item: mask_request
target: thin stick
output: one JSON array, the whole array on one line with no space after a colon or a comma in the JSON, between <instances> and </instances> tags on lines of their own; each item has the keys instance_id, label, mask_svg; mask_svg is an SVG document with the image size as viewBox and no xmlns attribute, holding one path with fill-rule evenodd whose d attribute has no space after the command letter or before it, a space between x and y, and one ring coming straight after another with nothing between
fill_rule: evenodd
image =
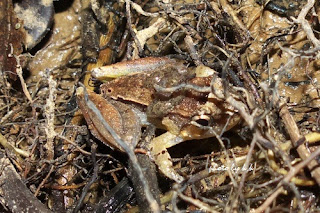
<instances>
[{"instance_id":1,"label":"thin stick","mask_svg":"<svg viewBox=\"0 0 320 213\"><path fill-rule=\"evenodd\" d=\"M51 167L47 175L46 176L39 185L37 189L34 194L35 197L37 197L37 194L38 196L40 190L47 180L53 171L55 167L53 166L55 165L51 165Z\"/></svg>"},{"instance_id":2,"label":"thin stick","mask_svg":"<svg viewBox=\"0 0 320 213\"><path fill-rule=\"evenodd\" d=\"M203 65L203 64L196 49L195 50L195 45L190 35L186 35L185 39L184 40L190 53L190 55L194 62L197 66Z\"/></svg>"},{"instance_id":3,"label":"thin stick","mask_svg":"<svg viewBox=\"0 0 320 213\"><path fill-rule=\"evenodd\" d=\"M101 113L93 102L89 99L88 94L85 87L83 86L84 97L86 102L87 102L88 107L92 110L94 115L96 115L95 119L99 120L99 121L115 140L121 148L125 151L129 158L129 159L132 163L134 169L137 173L140 180L143 185L144 192L147 200L152 211L153 212L158 212L160 213L160 208L157 202L153 197L150 191L149 185L148 185L146 180L143 174L142 169L139 164L136 156L135 155L134 151L127 143L122 140L114 130L106 121L103 117Z\"/></svg>"},{"instance_id":4,"label":"thin stick","mask_svg":"<svg viewBox=\"0 0 320 213\"><path fill-rule=\"evenodd\" d=\"M46 126L45 131L47 136L47 140L45 145L44 146L46 149L47 155L47 159L51 161L54 157L54 139L57 134L56 133L54 127L55 127L54 123L55 115L55 99L56 87L57 83L56 82L50 74L48 78L49 90L49 96L46 100L45 110L46 122Z\"/></svg>"},{"instance_id":5,"label":"thin stick","mask_svg":"<svg viewBox=\"0 0 320 213\"><path fill-rule=\"evenodd\" d=\"M98 164L96 160L96 150L97 146L96 144L92 144L91 150L92 154L93 155L91 155L94 167L93 170L93 174L89 181L83 189L80 197L76 206L73 210L74 213L80 212L79 211L82 205L83 201L84 200L86 195L87 195L88 191L93 183L97 180L98 176L99 165Z\"/></svg>"},{"instance_id":6,"label":"thin stick","mask_svg":"<svg viewBox=\"0 0 320 213\"><path fill-rule=\"evenodd\" d=\"M10 57L14 57L16 60L16 72L19 78L23 91L30 103L33 103L33 101L29 92L27 88L27 86L24 80L22 72L22 67L20 63L20 59L19 56L14 55L13 52L13 47L11 43L9 44L11 48L11 53L7 56Z\"/></svg>"},{"instance_id":7,"label":"thin stick","mask_svg":"<svg viewBox=\"0 0 320 213\"><path fill-rule=\"evenodd\" d=\"M296 175L305 167L311 162L318 156L320 155L320 148L317 149L317 150L313 152L310 156L303 161L296 165L297 166L292 167L288 173L283 179L282 183L281 184L283 185L283 183L288 182ZM281 192L283 190L283 186L280 186L271 196L268 197L268 198L261 206L254 211L255 213L259 213L265 211L266 209L275 199Z\"/></svg>"},{"instance_id":8,"label":"thin stick","mask_svg":"<svg viewBox=\"0 0 320 213\"><path fill-rule=\"evenodd\" d=\"M296 123L290 113L288 109L287 105L282 105L280 112L280 116L282 119L285 125L285 127L291 139L291 141L294 147L298 144L295 144L298 142L301 137L302 139L302 137ZM312 160L308 165L308 167L311 172L312 178L313 176L316 181L319 186L320 184L320 169L316 160ZM298 146L297 151L299 155L303 160L307 159L309 155L309 152L303 143L302 145Z\"/></svg>"},{"instance_id":9,"label":"thin stick","mask_svg":"<svg viewBox=\"0 0 320 213\"><path fill-rule=\"evenodd\" d=\"M308 0L307 4L302 8L300 14L299 14L297 19L293 17L291 17L293 21L301 25L301 27L305 32L306 33L309 40L313 43L315 47L319 47L320 46L320 42L315 36L311 27L309 23L305 18L310 9L314 6L315 2L315 0Z\"/></svg>"}]
</instances>

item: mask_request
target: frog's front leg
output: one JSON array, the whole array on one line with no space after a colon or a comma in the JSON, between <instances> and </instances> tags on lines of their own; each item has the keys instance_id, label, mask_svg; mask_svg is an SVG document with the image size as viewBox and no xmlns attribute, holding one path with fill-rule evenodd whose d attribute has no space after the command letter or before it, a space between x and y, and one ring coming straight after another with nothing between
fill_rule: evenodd
<instances>
[{"instance_id":1,"label":"frog's front leg","mask_svg":"<svg viewBox=\"0 0 320 213\"><path fill-rule=\"evenodd\" d=\"M167 132L153 139L150 144L150 150L151 154L153 157L155 162L159 169L163 174L171 179L172 179L179 183L183 181L185 179L180 175L173 169L173 165L170 154L168 153L167 148L169 148L182 142L186 140L183 138L169 132Z\"/></svg>"}]
</instances>

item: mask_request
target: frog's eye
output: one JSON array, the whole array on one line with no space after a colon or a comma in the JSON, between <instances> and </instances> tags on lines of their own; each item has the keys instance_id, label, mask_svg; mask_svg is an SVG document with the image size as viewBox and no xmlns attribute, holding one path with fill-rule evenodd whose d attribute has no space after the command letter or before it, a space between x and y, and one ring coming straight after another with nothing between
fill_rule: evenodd
<instances>
[{"instance_id":1,"label":"frog's eye","mask_svg":"<svg viewBox=\"0 0 320 213\"><path fill-rule=\"evenodd\" d=\"M111 94L113 91L113 89L111 88L107 88L106 91L106 93Z\"/></svg>"},{"instance_id":2,"label":"frog's eye","mask_svg":"<svg viewBox=\"0 0 320 213\"><path fill-rule=\"evenodd\" d=\"M206 115L196 115L198 116L194 116L192 119L193 123L197 125L198 126L203 127L207 127L212 125L212 118L210 116Z\"/></svg>"}]
</instances>

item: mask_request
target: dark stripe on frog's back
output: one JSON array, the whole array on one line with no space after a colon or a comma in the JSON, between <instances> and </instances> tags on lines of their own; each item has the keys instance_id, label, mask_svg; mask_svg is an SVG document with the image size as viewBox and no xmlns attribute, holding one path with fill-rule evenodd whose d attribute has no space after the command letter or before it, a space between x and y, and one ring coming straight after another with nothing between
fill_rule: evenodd
<instances>
[{"instance_id":1,"label":"dark stripe on frog's back","mask_svg":"<svg viewBox=\"0 0 320 213\"><path fill-rule=\"evenodd\" d=\"M155 71L149 71L125 76L118 78L106 83L101 86L101 91L104 96L110 97L116 100L120 98L123 100L141 104L147 106L153 101L155 95L155 91L154 86L156 84L162 87L170 87L178 85L186 81L194 76L194 71L191 69L187 69L181 65L175 66L168 64ZM186 69L182 72L179 72L178 69Z\"/></svg>"}]
</instances>

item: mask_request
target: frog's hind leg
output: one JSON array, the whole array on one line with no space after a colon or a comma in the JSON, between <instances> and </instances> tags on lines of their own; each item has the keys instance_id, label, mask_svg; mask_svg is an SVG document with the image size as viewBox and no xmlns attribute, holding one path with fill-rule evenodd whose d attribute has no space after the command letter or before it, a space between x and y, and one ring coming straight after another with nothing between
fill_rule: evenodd
<instances>
[{"instance_id":1,"label":"frog's hind leg","mask_svg":"<svg viewBox=\"0 0 320 213\"><path fill-rule=\"evenodd\" d=\"M180 175L173 169L173 165L170 154L168 153L167 148L169 148L182 142L186 140L182 138L169 132L167 132L155 138L151 141L150 148L151 155L152 155L159 169L163 174L169 178L174 180L179 183L183 181L185 179Z\"/></svg>"}]
</instances>

